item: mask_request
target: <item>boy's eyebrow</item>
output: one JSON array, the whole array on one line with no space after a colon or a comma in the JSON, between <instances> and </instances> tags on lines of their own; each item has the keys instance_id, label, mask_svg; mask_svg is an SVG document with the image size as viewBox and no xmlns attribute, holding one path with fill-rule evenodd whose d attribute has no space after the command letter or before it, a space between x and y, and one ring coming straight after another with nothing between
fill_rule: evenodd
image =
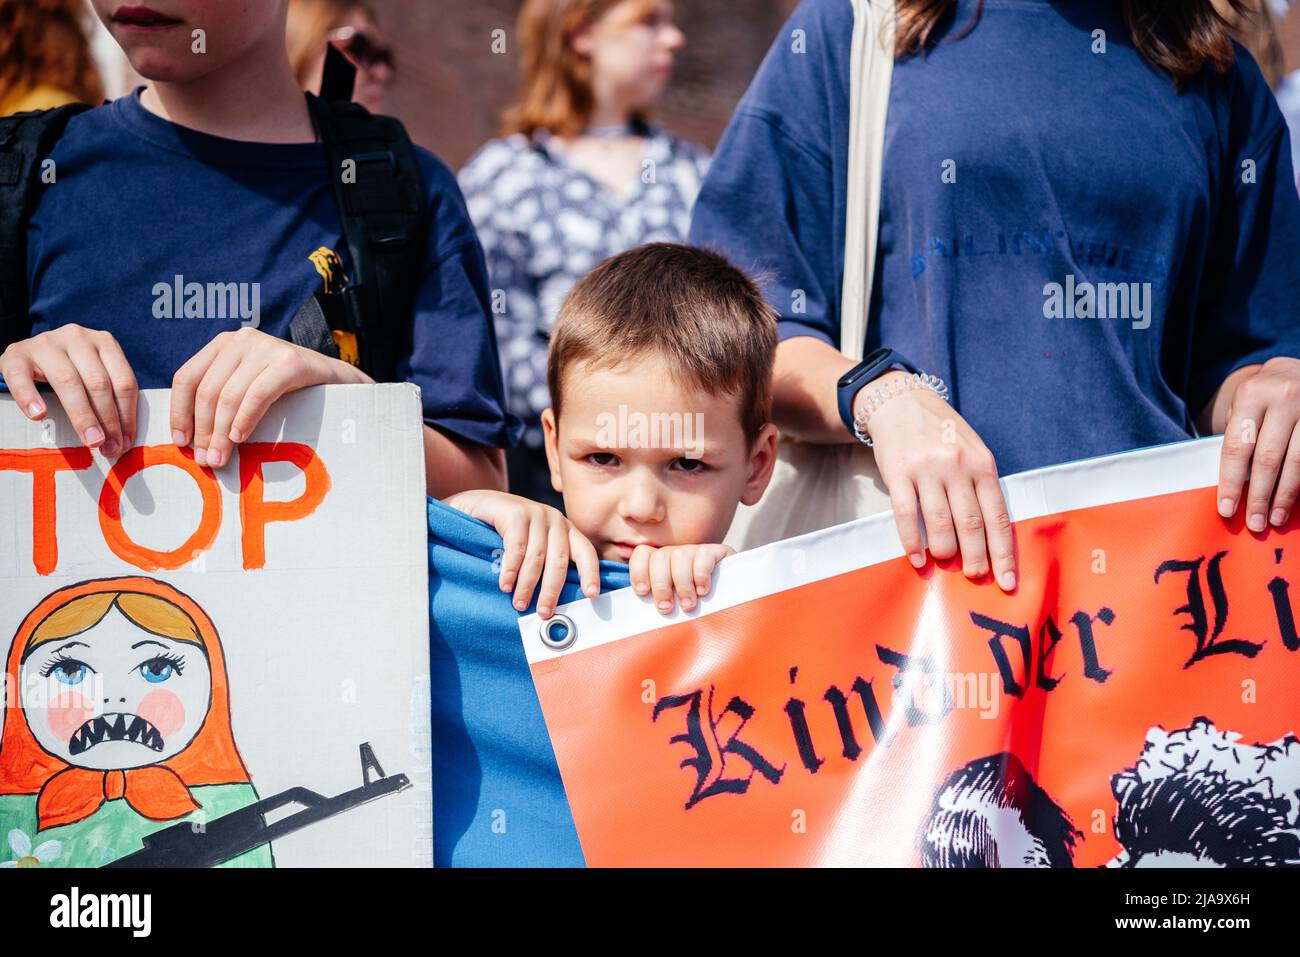
<instances>
[{"instance_id":1,"label":"boy's eyebrow","mask_svg":"<svg viewBox=\"0 0 1300 957\"><path fill-rule=\"evenodd\" d=\"M169 647L169 646L159 641L148 639L136 643L131 646L132 650L137 649L145 645L153 644L165 649Z\"/></svg>"},{"instance_id":2,"label":"boy's eyebrow","mask_svg":"<svg viewBox=\"0 0 1300 957\"><path fill-rule=\"evenodd\" d=\"M658 455L666 459L686 457L695 458L706 458L719 452L722 448L719 444L701 443L693 443L676 446L660 446L648 448L635 448L628 446L602 446L594 443L571 443L567 450L570 454L577 451L593 453L597 452L621 455L631 453L635 454ZM686 454L699 451L699 456Z\"/></svg>"}]
</instances>

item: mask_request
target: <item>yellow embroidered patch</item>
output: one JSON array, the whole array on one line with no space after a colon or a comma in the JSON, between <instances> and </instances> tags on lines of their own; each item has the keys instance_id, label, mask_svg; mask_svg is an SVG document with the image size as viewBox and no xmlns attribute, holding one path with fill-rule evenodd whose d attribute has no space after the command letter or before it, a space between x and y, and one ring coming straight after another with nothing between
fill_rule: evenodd
<instances>
[{"instance_id":1,"label":"yellow embroidered patch","mask_svg":"<svg viewBox=\"0 0 1300 957\"><path fill-rule=\"evenodd\" d=\"M331 330L331 334L339 349L340 359L355 366L359 366L359 350L355 334L340 330Z\"/></svg>"},{"instance_id":2,"label":"yellow embroidered patch","mask_svg":"<svg viewBox=\"0 0 1300 957\"><path fill-rule=\"evenodd\" d=\"M344 274L341 260L337 253L327 247L322 246L309 255L309 260L323 280L325 294L335 294L341 292L350 279Z\"/></svg>"}]
</instances>

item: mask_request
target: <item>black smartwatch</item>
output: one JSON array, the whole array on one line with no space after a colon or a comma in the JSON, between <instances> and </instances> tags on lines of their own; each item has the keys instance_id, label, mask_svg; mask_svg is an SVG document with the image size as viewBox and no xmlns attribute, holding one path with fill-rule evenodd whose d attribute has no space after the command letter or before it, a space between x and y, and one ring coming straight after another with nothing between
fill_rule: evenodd
<instances>
[{"instance_id":1,"label":"black smartwatch","mask_svg":"<svg viewBox=\"0 0 1300 957\"><path fill-rule=\"evenodd\" d=\"M882 347L873 351L860 363L838 380L838 405L840 417L849 432L854 433L853 402L858 392L865 386L896 366L909 373L919 374L919 370L899 353L886 347Z\"/></svg>"}]
</instances>

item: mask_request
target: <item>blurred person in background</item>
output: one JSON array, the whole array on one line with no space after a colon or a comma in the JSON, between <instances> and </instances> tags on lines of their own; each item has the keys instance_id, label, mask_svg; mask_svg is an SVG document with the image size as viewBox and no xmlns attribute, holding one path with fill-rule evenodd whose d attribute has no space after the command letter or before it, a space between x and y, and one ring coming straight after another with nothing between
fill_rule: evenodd
<instances>
[{"instance_id":1,"label":"blurred person in background","mask_svg":"<svg viewBox=\"0 0 1300 957\"><path fill-rule=\"evenodd\" d=\"M1275 88L1277 100L1290 128L1293 164L1296 170L1300 170L1300 8L1290 0L1270 0L1279 19L1278 35L1283 57L1283 76Z\"/></svg>"},{"instance_id":2,"label":"blurred person in background","mask_svg":"<svg viewBox=\"0 0 1300 957\"><path fill-rule=\"evenodd\" d=\"M88 14L84 0L0 0L0 115L51 108L72 102L99 103L103 98L101 79L92 57L84 26Z\"/></svg>"},{"instance_id":3,"label":"blurred person in background","mask_svg":"<svg viewBox=\"0 0 1300 957\"><path fill-rule=\"evenodd\" d=\"M1270 88L1276 90L1282 80L1284 71L1283 52L1278 29L1278 16L1274 8L1285 5L1273 0L1237 0L1236 5L1226 0L1214 0L1215 9L1227 24L1234 39L1248 50L1257 62L1264 77Z\"/></svg>"},{"instance_id":4,"label":"blurred person in background","mask_svg":"<svg viewBox=\"0 0 1300 957\"><path fill-rule=\"evenodd\" d=\"M549 330L568 290L597 263L612 255L647 242L684 240L708 160L706 149L677 138L649 121L648 112L669 81L676 52L684 42L668 0L525 0L516 30L522 59L519 98L504 114L501 137L484 144L460 173L460 182L488 262L498 339L510 410L526 421L524 441L507 456L512 492L561 508L560 496L551 488L540 423L541 412L550 404L546 373Z\"/></svg>"},{"instance_id":5,"label":"blurred person in background","mask_svg":"<svg viewBox=\"0 0 1300 957\"><path fill-rule=\"evenodd\" d=\"M302 88L313 93L319 92L323 70L327 43L333 43L357 68L352 100L373 113L383 113L385 95L394 78L394 60L391 48L380 34L377 17L370 5L362 0L291 0L288 16L287 45L292 70Z\"/></svg>"}]
</instances>

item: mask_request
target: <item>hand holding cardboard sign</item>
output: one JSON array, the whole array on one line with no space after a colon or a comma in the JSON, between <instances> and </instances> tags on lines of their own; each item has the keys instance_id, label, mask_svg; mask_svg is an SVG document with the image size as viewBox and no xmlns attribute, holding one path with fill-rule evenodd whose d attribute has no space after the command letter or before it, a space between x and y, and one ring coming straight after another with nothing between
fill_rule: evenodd
<instances>
[{"instance_id":1,"label":"hand holding cardboard sign","mask_svg":"<svg viewBox=\"0 0 1300 957\"><path fill-rule=\"evenodd\" d=\"M67 324L10 345L0 356L0 374L27 417L39 421L47 415L47 407L36 388L37 381L50 384L86 448L100 447L106 455L115 456L134 442L138 393L135 376L119 344L109 332Z\"/></svg>"},{"instance_id":2,"label":"hand holding cardboard sign","mask_svg":"<svg viewBox=\"0 0 1300 957\"><path fill-rule=\"evenodd\" d=\"M286 393L311 386L330 384L362 384L374 381L361 370L342 361L293 344L249 327L219 334L177 371L172 383L171 426L175 443L181 447L192 440L197 463L218 469L228 461L233 447L249 436L272 403Z\"/></svg>"}]
</instances>

